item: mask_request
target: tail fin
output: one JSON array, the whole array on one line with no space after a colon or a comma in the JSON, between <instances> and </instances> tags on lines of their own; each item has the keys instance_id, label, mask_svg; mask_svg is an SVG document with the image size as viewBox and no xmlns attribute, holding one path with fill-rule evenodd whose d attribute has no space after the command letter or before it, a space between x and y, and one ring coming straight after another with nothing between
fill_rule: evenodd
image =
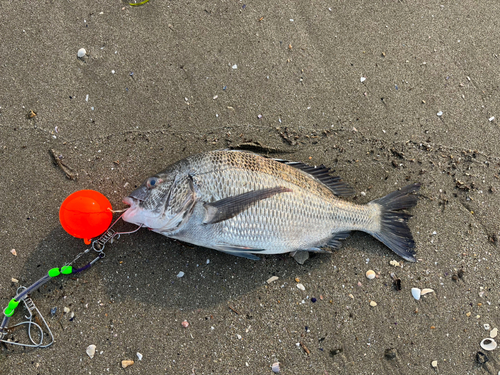
<instances>
[{"instance_id":1,"label":"tail fin","mask_svg":"<svg viewBox=\"0 0 500 375\"><path fill-rule=\"evenodd\" d=\"M418 196L412 193L417 192L420 187L420 183L416 183L405 187L400 190L391 193L384 197L372 201L370 204L375 203L381 206L381 228L379 232L371 234L397 254L408 261L415 262L415 245L413 237L407 223L411 215L403 212L396 212L396 211L413 207L417 204Z\"/></svg>"}]
</instances>

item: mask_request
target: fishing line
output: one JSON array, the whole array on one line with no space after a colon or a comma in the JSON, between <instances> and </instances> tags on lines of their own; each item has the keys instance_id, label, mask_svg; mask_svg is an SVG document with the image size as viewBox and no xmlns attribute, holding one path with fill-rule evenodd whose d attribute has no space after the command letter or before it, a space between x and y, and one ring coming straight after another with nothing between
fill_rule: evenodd
<instances>
[{"instance_id":1,"label":"fishing line","mask_svg":"<svg viewBox=\"0 0 500 375\"><path fill-rule=\"evenodd\" d=\"M81 252L69 263L60 268L52 268L41 278L28 287L22 286L18 288L15 296L9 301L8 305L3 311L3 318L0 325L0 342L6 344L14 345L33 348L44 348L48 347L54 343L54 337L49 325L35 304L30 295L50 280L61 275L71 275L79 273L88 269L94 265L97 261L105 257L104 249L107 243L113 243L114 240L118 240L122 234L131 234L136 232L143 226L141 225L130 231L124 231L118 232L112 229L118 221L122 218L123 214L116 219L100 237L90 243L92 246ZM27 332L30 343L21 343L6 337L14 332L16 328L23 326L27 325ZM28 314L25 318L26 320L10 326L8 324L16 309L22 301ZM96 252L97 256L92 260L80 268L75 268L72 266L77 260L92 251Z\"/></svg>"}]
</instances>

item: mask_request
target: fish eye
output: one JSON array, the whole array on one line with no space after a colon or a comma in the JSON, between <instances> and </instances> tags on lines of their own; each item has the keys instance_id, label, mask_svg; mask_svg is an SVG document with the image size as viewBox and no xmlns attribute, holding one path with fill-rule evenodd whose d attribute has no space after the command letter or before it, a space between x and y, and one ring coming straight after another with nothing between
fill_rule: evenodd
<instances>
[{"instance_id":1,"label":"fish eye","mask_svg":"<svg viewBox=\"0 0 500 375\"><path fill-rule=\"evenodd\" d=\"M150 189L154 188L157 185L163 181L159 178L155 177L152 177L147 180L146 184L149 190Z\"/></svg>"}]
</instances>

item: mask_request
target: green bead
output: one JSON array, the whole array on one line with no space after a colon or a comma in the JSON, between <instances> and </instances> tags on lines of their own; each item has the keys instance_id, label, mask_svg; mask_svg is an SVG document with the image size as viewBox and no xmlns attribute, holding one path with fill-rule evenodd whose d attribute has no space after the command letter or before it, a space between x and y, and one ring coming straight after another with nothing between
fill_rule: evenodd
<instances>
[{"instance_id":1,"label":"green bead","mask_svg":"<svg viewBox=\"0 0 500 375\"><path fill-rule=\"evenodd\" d=\"M59 268L53 268L48 271L48 275L51 277L54 277L59 276L61 272L60 272Z\"/></svg>"},{"instance_id":2,"label":"green bead","mask_svg":"<svg viewBox=\"0 0 500 375\"><path fill-rule=\"evenodd\" d=\"M67 275L72 273L72 266L63 266L61 269L61 273Z\"/></svg>"},{"instance_id":3,"label":"green bead","mask_svg":"<svg viewBox=\"0 0 500 375\"><path fill-rule=\"evenodd\" d=\"M4 311L4 315L8 317L11 317L14 313L15 308L18 306L19 302L14 299L11 299L7 307Z\"/></svg>"}]
</instances>

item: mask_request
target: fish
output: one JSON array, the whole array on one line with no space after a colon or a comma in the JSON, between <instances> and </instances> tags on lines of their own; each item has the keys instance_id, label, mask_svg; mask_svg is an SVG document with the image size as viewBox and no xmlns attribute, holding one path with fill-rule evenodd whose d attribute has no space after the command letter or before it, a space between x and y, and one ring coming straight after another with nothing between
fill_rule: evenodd
<instances>
[{"instance_id":1,"label":"fish","mask_svg":"<svg viewBox=\"0 0 500 375\"><path fill-rule=\"evenodd\" d=\"M299 263L303 263L311 252L327 253L339 248L352 231L366 232L384 244L395 253L407 261L416 262L415 242L408 224L411 215L404 211L417 205L420 183L411 184L366 204L357 204L343 198L354 194L354 190L338 176L332 176L326 166L312 166L299 162L268 158L255 153L237 150L214 150L193 155L172 164L163 171L150 177L122 201L129 206L122 216L124 221L146 227L153 231L168 237L195 245L254 260L260 259L257 255L290 253Z\"/></svg>"}]
</instances>

